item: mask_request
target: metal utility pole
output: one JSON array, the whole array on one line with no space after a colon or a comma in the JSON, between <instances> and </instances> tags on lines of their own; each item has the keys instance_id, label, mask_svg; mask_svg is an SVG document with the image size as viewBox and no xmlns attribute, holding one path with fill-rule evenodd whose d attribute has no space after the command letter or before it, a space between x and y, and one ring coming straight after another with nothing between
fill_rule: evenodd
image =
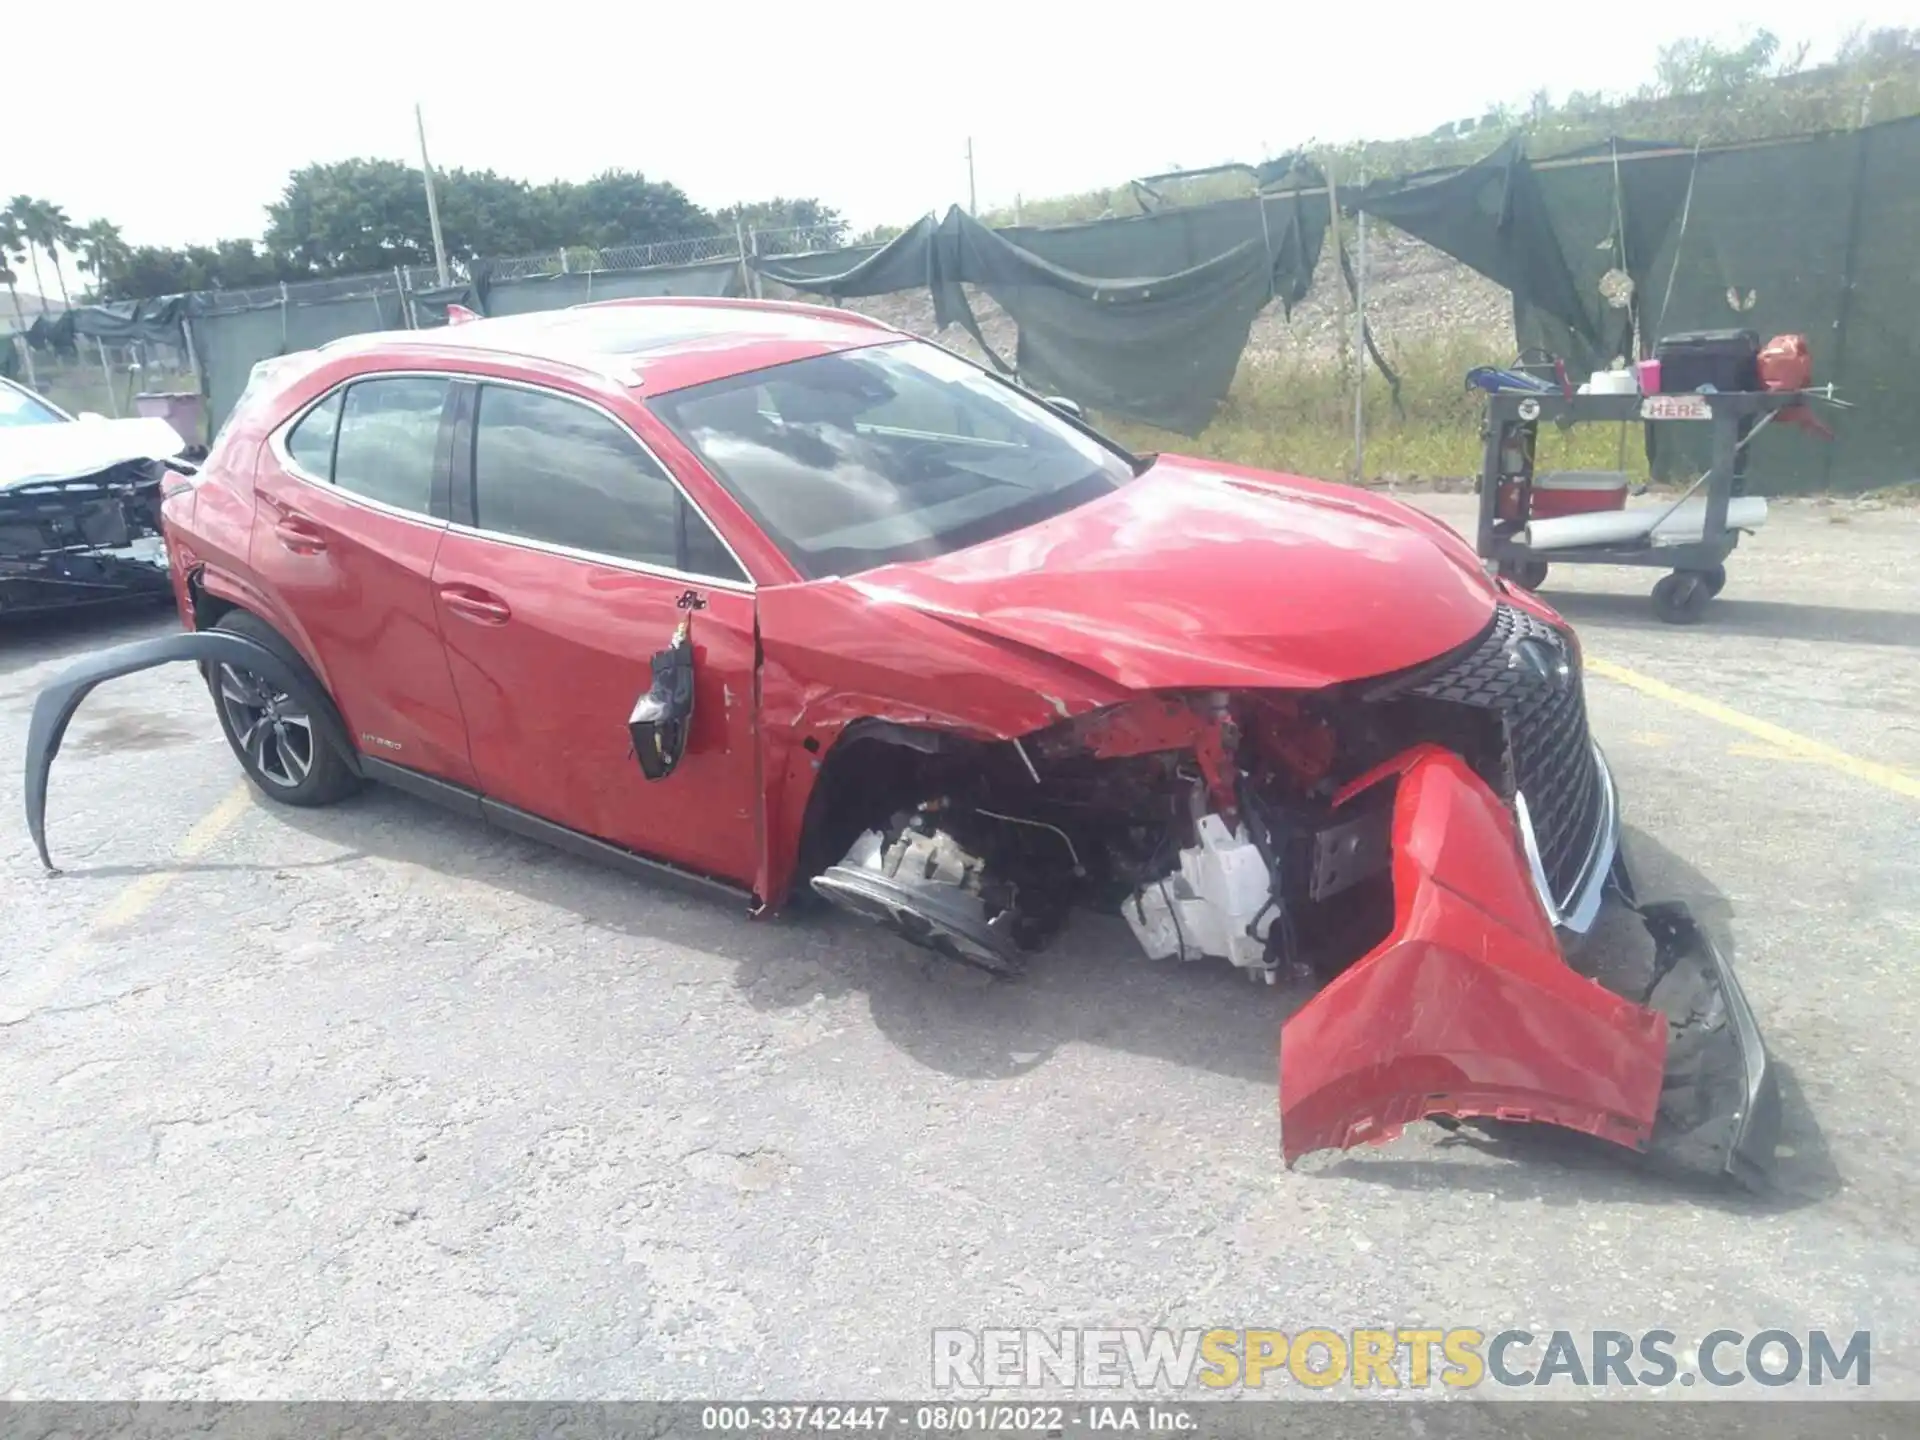
<instances>
[{"instance_id":1,"label":"metal utility pole","mask_svg":"<svg viewBox=\"0 0 1920 1440\"><path fill-rule=\"evenodd\" d=\"M435 176L428 155L421 106L416 102L415 110L430 225L436 260L438 283L442 288L450 284L449 268L437 201Z\"/></svg>"},{"instance_id":2,"label":"metal utility pole","mask_svg":"<svg viewBox=\"0 0 1920 1440\"><path fill-rule=\"evenodd\" d=\"M1364 484L1366 479L1364 458L1365 448L1364 391L1367 374L1365 303L1367 276L1367 216L1363 209L1357 215L1355 310L1354 340L1356 361L1354 417L1354 439L1356 482ZM1363 190L1367 179L1363 170L1361 183Z\"/></svg>"},{"instance_id":3,"label":"metal utility pole","mask_svg":"<svg viewBox=\"0 0 1920 1440\"><path fill-rule=\"evenodd\" d=\"M966 156L968 172L969 190L969 204L968 211L970 215L977 213L977 196L975 182L973 143L969 135L966 144Z\"/></svg>"}]
</instances>

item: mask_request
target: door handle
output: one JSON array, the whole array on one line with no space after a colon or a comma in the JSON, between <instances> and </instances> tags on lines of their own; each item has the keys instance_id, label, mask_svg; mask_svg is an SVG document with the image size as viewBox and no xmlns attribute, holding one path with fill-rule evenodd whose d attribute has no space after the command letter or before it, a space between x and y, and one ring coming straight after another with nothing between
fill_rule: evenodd
<instances>
[{"instance_id":1,"label":"door handle","mask_svg":"<svg viewBox=\"0 0 1920 1440\"><path fill-rule=\"evenodd\" d=\"M511 608L498 597L475 587L460 585L450 585L440 589L439 594L446 607L453 613L473 622L492 625L505 625L511 618Z\"/></svg>"},{"instance_id":2,"label":"door handle","mask_svg":"<svg viewBox=\"0 0 1920 1440\"><path fill-rule=\"evenodd\" d=\"M288 513L274 523L274 531L283 547L296 554L315 554L324 552L327 547L324 535L314 526L300 517Z\"/></svg>"}]
</instances>

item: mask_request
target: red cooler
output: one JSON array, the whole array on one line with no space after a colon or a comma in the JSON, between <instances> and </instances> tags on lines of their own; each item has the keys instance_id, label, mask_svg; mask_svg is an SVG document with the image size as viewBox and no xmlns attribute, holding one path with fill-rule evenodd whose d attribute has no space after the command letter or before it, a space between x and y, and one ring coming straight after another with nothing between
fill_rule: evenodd
<instances>
[{"instance_id":1,"label":"red cooler","mask_svg":"<svg viewBox=\"0 0 1920 1440\"><path fill-rule=\"evenodd\" d=\"M1538 475L1533 479L1530 514L1521 516L1518 480L1507 480L1502 483L1498 509L1499 518L1517 523L1527 519L1548 519L1577 514L1624 510L1628 489L1627 476L1621 472L1581 471L1556 471Z\"/></svg>"}]
</instances>

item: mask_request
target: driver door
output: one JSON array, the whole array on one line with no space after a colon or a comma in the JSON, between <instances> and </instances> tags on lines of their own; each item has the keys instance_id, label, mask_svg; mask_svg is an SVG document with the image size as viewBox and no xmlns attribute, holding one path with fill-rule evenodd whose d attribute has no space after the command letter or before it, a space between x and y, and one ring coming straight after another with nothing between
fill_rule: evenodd
<instances>
[{"instance_id":1,"label":"driver door","mask_svg":"<svg viewBox=\"0 0 1920 1440\"><path fill-rule=\"evenodd\" d=\"M447 651L480 790L494 800L624 848L748 887L756 875L758 798L754 706L754 595L743 568L630 429L597 405L559 391L484 382L465 404L455 447L455 520L440 547L433 575ZM683 620L689 623L695 674L695 713L679 767L655 783L643 778L626 724L637 700L652 685L651 656L669 645Z\"/></svg>"}]
</instances>

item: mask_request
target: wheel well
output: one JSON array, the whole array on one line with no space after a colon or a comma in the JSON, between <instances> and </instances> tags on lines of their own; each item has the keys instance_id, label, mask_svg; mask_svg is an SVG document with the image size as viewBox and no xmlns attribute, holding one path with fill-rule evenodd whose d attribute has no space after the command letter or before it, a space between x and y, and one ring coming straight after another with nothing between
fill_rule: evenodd
<instances>
[{"instance_id":1,"label":"wheel well","mask_svg":"<svg viewBox=\"0 0 1920 1440\"><path fill-rule=\"evenodd\" d=\"M361 774L360 755L336 700L299 651L271 621L238 603L209 593L203 588L199 571L188 575L187 583L196 630L211 630L223 617L236 612L247 615L274 635L284 653L312 683L314 701L326 708L330 722L324 729L325 738L356 774ZM203 677L209 673L203 661L201 668Z\"/></svg>"},{"instance_id":2,"label":"wheel well","mask_svg":"<svg viewBox=\"0 0 1920 1440\"><path fill-rule=\"evenodd\" d=\"M809 893L806 883L811 876L838 862L864 829L883 827L894 813L927 797L939 787L942 769L951 769L951 756L977 744L942 732L865 719L848 726L823 759L819 775L808 798L794 879L796 897Z\"/></svg>"},{"instance_id":3,"label":"wheel well","mask_svg":"<svg viewBox=\"0 0 1920 1440\"><path fill-rule=\"evenodd\" d=\"M210 593L204 587L201 571L196 569L187 576L187 585L195 630L205 630L211 628L222 616L240 607L234 602Z\"/></svg>"}]
</instances>

